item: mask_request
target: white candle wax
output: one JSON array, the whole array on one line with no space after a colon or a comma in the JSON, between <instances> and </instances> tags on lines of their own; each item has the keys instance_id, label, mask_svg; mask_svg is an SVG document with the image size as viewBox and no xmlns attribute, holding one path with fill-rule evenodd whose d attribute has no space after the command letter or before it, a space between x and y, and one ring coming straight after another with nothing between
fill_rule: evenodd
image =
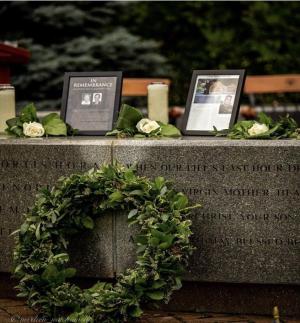
<instances>
[{"instance_id":1,"label":"white candle wax","mask_svg":"<svg viewBox=\"0 0 300 323\"><path fill-rule=\"evenodd\" d=\"M0 133L4 133L6 128L7 128L6 121L7 120L15 117L15 92L14 87L13 87L9 85L1 85L0 83Z\"/></svg>"},{"instance_id":2,"label":"white candle wax","mask_svg":"<svg viewBox=\"0 0 300 323\"><path fill-rule=\"evenodd\" d=\"M147 88L148 90L148 117L153 120L160 121L164 123L168 123L168 86L167 84L159 83L152 83L154 84L149 84Z\"/></svg>"}]
</instances>

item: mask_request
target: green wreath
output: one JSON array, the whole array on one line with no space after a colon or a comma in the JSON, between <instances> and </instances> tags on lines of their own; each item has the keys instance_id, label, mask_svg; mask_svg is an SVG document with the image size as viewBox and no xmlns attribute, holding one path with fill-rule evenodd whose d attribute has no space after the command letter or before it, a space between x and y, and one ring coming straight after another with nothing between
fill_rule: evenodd
<instances>
[{"instance_id":1,"label":"green wreath","mask_svg":"<svg viewBox=\"0 0 300 323\"><path fill-rule=\"evenodd\" d=\"M98 170L92 170L83 174L62 178L52 190L42 190L37 197L34 206L25 216L25 221L16 232L17 244L14 253L14 275L19 281L17 288L20 292L18 296L27 298L29 306L37 310L47 318L79 322L122 322L133 321L143 313L140 305L148 303L168 302L172 291L181 288L181 277L193 248L190 242L191 230L191 221L184 218L189 211L199 205L188 207L188 199L184 194L175 192L164 178L158 177L153 180L136 175L133 169L115 163L111 165L104 165ZM118 277L116 283L98 282L92 287L84 290L68 281L77 271L73 268L67 268L69 257L67 250L69 236L87 229L93 229L95 219L109 211L123 210L128 212L129 225L136 224L140 225L139 234L135 237L137 260L133 269L127 269L125 273Z\"/></svg>"}]
</instances>

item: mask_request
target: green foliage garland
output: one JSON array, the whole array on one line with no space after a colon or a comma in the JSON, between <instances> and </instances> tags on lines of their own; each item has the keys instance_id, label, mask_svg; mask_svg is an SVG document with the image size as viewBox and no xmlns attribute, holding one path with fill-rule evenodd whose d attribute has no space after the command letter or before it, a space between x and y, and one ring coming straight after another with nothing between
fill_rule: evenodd
<instances>
[{"instance_id":1,"label":"green foliage garland","mask_svg":"<svg viewBox=\"0 0 300 323\"><path fill-rule=\"evenodd\" d=\"M38 310L48 318L59 318L65 321L88 322L125 322L134 320L142 315L141 305L147 303L167 302L173 290L181 288L181 277L193 248L190 242L191 230L191 221L184 218L190 210L200 205L188 206L188 199L184 194L175 192L164 178L158 177L153 180L136 175L133 169L115 163L111 165L104 165L98 170L91 170L83 174L76 174L60 179L52 190L42 190L37 197L33 208L26 214L25 221L17 232L17 243L14 253L14 275L20 280L17 288L20 292L18 296L27 298L30 306ZM135 238L137 260L133 269L127 269L125 273L119 276L115 284L98 282L91 288L83 290L67 280L75 275L76 270L67 266L69 259L67 248L69 237L84 230L93 230L95 220L109 211L113 211L122 210L127 212L129 225L137 224L141 227L139 233Z\"/></svg>"},{"instance_id":2,"label":"green foliage garland","mask_svg":"<svg viewBox=\"0 0 300 323\"><path fill-rule=\"evenodd\" d=\"M229 129L219 130L215 127L212 133L216 136L226 136L231 139L290 139L288 138L300 139L300 130L297 123L293 118L288 115L282 117L277 121L273 120L273 119L262 112L260 112L257 121L253 120L247 120L239 121ZM251 129L257 125L265 127L264 130L257 133L252 133Z\"/></svg>"}]
</instances>

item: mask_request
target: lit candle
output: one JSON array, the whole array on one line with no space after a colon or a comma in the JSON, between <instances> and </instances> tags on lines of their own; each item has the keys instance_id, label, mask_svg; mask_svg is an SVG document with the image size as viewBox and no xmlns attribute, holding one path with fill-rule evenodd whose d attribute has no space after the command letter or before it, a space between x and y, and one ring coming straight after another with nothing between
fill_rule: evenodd
<instances>
[{"instance_id":1,"label":"lit candle","mask_svg":"<svg viewBox=\"0 0 300 323\"><path fill-rule=\"evenodd\" d=\"M0 84L0 133L4 133L6 128L7 128L6 121L7 120L15 117L15 91L14 87L8 84Z\"/></svg>"},{"instance_id":2,"label":"lit candle","mask_svg":"<svg viewBox=\"0 0 300 323\"><path fill-rule=\"evenodd\" d=\"M163 83L152 83L147 86L148 92L148 117L153 120L160 121L164 123L168 123L168 85Z\"/></svg>"}]
</instances>

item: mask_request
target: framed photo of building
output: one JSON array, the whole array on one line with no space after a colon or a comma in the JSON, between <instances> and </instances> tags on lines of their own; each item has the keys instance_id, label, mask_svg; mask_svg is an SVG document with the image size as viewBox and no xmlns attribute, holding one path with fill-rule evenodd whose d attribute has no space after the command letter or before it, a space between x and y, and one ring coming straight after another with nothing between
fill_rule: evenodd
<instances>
[{"instance_id":1,"label":"framed photo of building","mask_svg":"<svg viewBox=\"0 0 300 323\"><path fill-rule=\"evenodd\" d=\"M113 72L73 72L65 74L63 92L61 114L62 119L76 129L78 129L78 134L83 135L103 135L112 130L118 114L120 104L122 85L122 71Z\"/></svg>"},{"instance_id":2,"label":"framed photo of building","mask_svg":"<svg viewBox=\"0 0 300 323\"><path fill-rule=\"evenodd\" d=\"M215 127L219 130L230 128L236 121L239 113L239 103L244 84L246 70L195 70L193 73L188 95L183 122L182 132L186 135L212 135L213 127Z\"/></svg>"}]
</instances>

